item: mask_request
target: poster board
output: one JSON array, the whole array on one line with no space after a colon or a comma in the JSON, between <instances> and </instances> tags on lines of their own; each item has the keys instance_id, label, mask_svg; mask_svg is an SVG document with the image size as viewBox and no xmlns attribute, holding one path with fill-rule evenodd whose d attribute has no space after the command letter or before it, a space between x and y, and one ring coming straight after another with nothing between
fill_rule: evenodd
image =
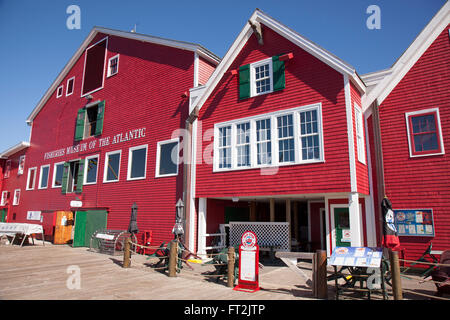
<instances>
[{"instance_id":1,"label":"poster board","mask_svg":"<svg viewBox=\"0 0 450 320\"><path fill-rule=\"evenodd\" d=\"M255 292L260 289L259 284L259 247L257 243L257 238L255 233L251 231L245 231L241 238L241 244L239 247L239 274L238 285L232 290L251 292Z\"/></svg>"},{"instance_id":2,"label":"poster board","mask_svg":"<svg viewBox=\"0 0 450 320\"><path fill-rule=\"evenodd\" d=\"M382 248L366 247L336 247L333 251L328 263L328 265L339 266L366 267L372 267L379 268L381 264L382 256Z\"/></svg>"},{"instance_id":3,"label":"poster board","mask_svg":"<svg viewBox=\"0 0 450 320\"><path fill-rule=\"evenodd\" d=\"M435 236L433 213L432 209L393 209L394 215L394 222L397 229L398 236L428 236L432 237Z\"/></svg>"}]
</instances>

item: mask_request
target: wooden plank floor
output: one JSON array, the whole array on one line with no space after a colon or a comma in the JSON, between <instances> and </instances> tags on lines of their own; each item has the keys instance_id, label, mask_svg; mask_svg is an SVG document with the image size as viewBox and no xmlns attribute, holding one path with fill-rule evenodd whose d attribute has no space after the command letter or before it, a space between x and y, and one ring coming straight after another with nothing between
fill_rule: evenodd
<instances>
[{"instance_id":1,"label":"wooden plank floor","mask_svg":"<svg viewBox=\"0 0 450 320\"><path fill-rule=\"evenodd\" d=\"M176 278L170 278L165 274L154 270L147 265L158 260L147 260L145 256L133 255L131 268L125 269L121 267L122 256L112 256L91 252L86 248L74 248L64 245L54 245L47 243L43 246L41 241L36 241L36 245L22 246L0 245L0 300L29 299L49 300L62 299L119 299L123 300L130 299L134 300L145 299L163 300L170 299L182 300L186 299L201 300L269 300L312 299L312 294L308 287L304 284L303 280L286 267L265 267L260 273L260 286L264 289L254 293L233 291L222 282L217 283L200 274L215 268L194 264L194 271L184 268ZM67 283L72 274L67 272L69 266L77 266L80 271L80 289L69 289Z\"/></svg>"}]
</instances>

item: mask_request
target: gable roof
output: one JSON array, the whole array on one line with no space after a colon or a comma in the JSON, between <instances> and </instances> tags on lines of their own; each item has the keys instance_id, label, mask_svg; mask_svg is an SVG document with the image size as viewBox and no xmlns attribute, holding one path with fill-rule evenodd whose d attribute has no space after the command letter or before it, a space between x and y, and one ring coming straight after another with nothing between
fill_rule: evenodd
<instances>
[{"instance_id":1,"label":"gable roof","mask_svg":"<svg viewBox=\"0 0 450 320\"><path fill-rule=\"evenodd\" d=\"M95 26L83 42L69 61L62 70L28 117L26 121L29 126L33 120L43 107L59 84L64 78L84 52L87 47L97 34L101 33L107 35L116 36L133 40L137 40L150 43L172 47L184 50L192 51L201 57L216 65L222 60L219 57L201 45L194 43L187 42L168 39L132 32L128 32Z\"/></svg>"},{"instance_id":2,"label":"gable roof","mask_svg":"<svg viewBox=\"0 0 450 320\"><path fill-rule=\"evenodd\" d=\"M444 28L450 23L450 2L447 1L433 18L416 38L408 48L393 65L390 69L390 74L382 79L368 94L363 107L365 111L376 99L378 105L380 105L414 65L441 33Z\"/></svg>"},{"instance_id":3,"label":"gable roof","mask_svg":"<svg viewBox=\"0 0 450 320\"><path fill-rule=\"evenodd\" d=\"M268 15L257 8L253 13L249 20L253 23L258 22L266 26L317 58L339 72L348 76L363 93L366 88L363 81L360 78L353 67L333 54L324 49ZM253 33L253 30L248 22L244 27L225 55L221 62L217 67L205 85L206 89L204 93L191 108L197 107L200 109L238 55Z\"/></svg>"}]
</instances>

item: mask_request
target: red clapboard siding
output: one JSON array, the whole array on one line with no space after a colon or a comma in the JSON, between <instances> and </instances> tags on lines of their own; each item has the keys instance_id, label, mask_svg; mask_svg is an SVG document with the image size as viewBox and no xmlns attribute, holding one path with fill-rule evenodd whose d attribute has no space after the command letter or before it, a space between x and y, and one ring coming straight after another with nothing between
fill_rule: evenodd
<instances>
[{"instance_id":1,"label":"red clapboard siding","mask_svg":"<svg viewBox=\"0 0 450 320\"><path fill-rule=\"evenodd\" d=\"M287 194L338 192L350 191L347 132L346 126L345 97L343 86L343 76L330 67L265 26L263 47L259 45L254 35L252 35L228 70L234 70L243 65L291 51L294 57L286 63L286 89L276 92L240 101L238 97L238 76L231 76L230 71L226 73L200 111L199 118L202 124L202 132L206 134L204 139L199 135L198 143L203 145L197 150L196 197L213 197L217 196ZM212 138L205 133L212 131L215 123L321 102L322 111L325 163L298 165L279 167L276 175L261 175L260 169L256 169L214 173L212 165L204 162L202 153L211 151Z\"/></svg>"},{"instance_id":2,"label":"red clapboard siding","mask_svg":"<svg viewBox=\"0 0 450 320\"><path fill-rule=\"evenodd\" d=\"M406 248L407 259L413 259L418 258L432 240L434 250L442 250L448 249L450 241L450 155L450 51L448 25L383 102L380 107L381 131L383 152L386 193L392 203L394 209L412 209L433 208L435 231L435 237L400 237L401 245ZM409 152L405 113L412 111L438 107L439 111L446 154L437 156L410 158Z\"/></svg>"},{"instance_id":3,"label":"red clapboard siding","mask_svg":"<svg viewBox=\"0 0 450 320\"><path fill-rule=\"evenodd\" d=\"M361 94L352 82L350 82L350 87L352 106L353 123L354 137L355 157L355 161L357 181L357 192L368 195L370 194L369 187L368 171L367 162L367 153L368 152L364 151L365 154L366 164L362 163L358 160L358 155L356 129L356 125L355 102L360 109L362 107L361 100ZM366 147L365 132L363 132L364 138L364 147ZM364 115L362 118L363 124L363 128L365 127L364 120Z\"/></svg>"},{"instance_id":4,"label":"red clapboard siding","mask_svg":"<svg viewBox=\"0 0 450 320\"><path fill-rule=\"evenodd\" d=\"M92 94L92 101L105 100L106 106L102 136L85 139L81 143L97 141L97 145L92 149L51 159L44 159L44 153L78 144L74 142L75 122L77 110L86 104L86 98L80 98L84 63L84 53L78 60L61 83L65 85L68 78L75 76L74 94L68 97L56 98L56 93L52 95L44 107L34 119L31 146L28 150L25 171L31 166L39 167L44 164L50 164L49 188L42 190L26 191L22 188L22 199L18 214L18 220L24 221L27 210L70 210L69 202L77 196L83 201L83 207L108 208L108 229L128 229L132 202L138 204L138 226L140 231L153 230L153 245L173 238L171 231L175 220L175 203L182 196L183 178L183 165L179 166L178 176L173 177L155 178L156 154L157 142L171 139L173 131L184 126L188 111L188 100L181 97L181 93L192 87L194 55L189 51L112 36L108 36L107 59L120 53L118 73L108 78L105 71L104 88ZM84 185L82 194L61 194L61 188L51 188L54 163L82 158L96 154L100 154L97 183L93 185ZM148 144L146 178L143 180L127 181L129 147ZM103 174L106 152L122 150L119 182L103 183ZM145 137L115 144L111 144L115 135L146 127ZM98 147L98 139L110 137L110 145ZM107 36L99 33L91 44Z\"/></svg>"},{"instance_id":5,"label":"red clapboard siding","mask_svg":"<svg viewBox=\"0 0 450 320\"><path fill-rule=\"evenodd\" d=\"M203 85L206 84L206 83L214 71L216 67L216 66L212 64L204 59L200 57L199 60L199 76L198 82L199 80L199 85Z\"/></svg>"}]
</instances>

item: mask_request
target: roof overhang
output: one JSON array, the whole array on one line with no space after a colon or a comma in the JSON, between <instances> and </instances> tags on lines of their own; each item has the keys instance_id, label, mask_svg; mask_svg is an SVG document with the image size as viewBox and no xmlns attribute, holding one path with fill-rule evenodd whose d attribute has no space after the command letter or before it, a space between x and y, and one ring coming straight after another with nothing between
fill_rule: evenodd
<instances>
[{"instance_id":1,"label":"roof overhang","mask_svg":"<svg viewBox=\"0 0 450 320\"><path fill-rule=\"evenodd\" d=\"M344 61L316 44L305 38L296 32L266 14L260 10L256 9L249 20L252 22L259 22L289 40L293 43L344 75L348 75L351 80L361 92L365 92L366 88L365 84L360 78L353 67ZM197 102L195 106L201 108L215 88L225 73L229 68L243 47L254 32L249 23L246 23L238 36L229 49L219 65L217 67L206 84L206 89L203 95Z\"/></svg>"},{"instance_id":2,"label":"roof overhang","mask_svg":"<svg viewBox=\"0 0 450 320\"><path fill-rule=\"evenodd\" d=\"M0 158L7 158L12 155L29 147L31 143L23 141L16 145L0 153Z\"/></svg>"},{"instance_id":3,"label":"roof overhang","mask_svg":"<svg viewBox=\"0 0 450 320\"><path fill-rule=\"evenodd\" d=\"M393 65L389 70L390 74L384 77L368 94L366 100L365 98L364 110L368 109L376 99L377 105L381 105L386 98L431 45L450 22L450 2L446 2L443 6L416 38L408 48Z\"/></svg>"},{"instance_id":4,"label":"roof overhang","mask_svg":"<svg viewBox=\"0 0 450 320\"><path fill-rule=\"evenodd\" d=\"M199 56L216 65L220 63L221 59L216 55L199 44L162 38L133 32L128 32L95 26L92 30L62 70L44 95L40 100L37 105L26 119L27 124L30 125L36 116L40 111L61 82L74 65L82 55L87 47L98 33L114 36L151 43L191 51L195 53Z\"/></svg>"}]
</instances>

